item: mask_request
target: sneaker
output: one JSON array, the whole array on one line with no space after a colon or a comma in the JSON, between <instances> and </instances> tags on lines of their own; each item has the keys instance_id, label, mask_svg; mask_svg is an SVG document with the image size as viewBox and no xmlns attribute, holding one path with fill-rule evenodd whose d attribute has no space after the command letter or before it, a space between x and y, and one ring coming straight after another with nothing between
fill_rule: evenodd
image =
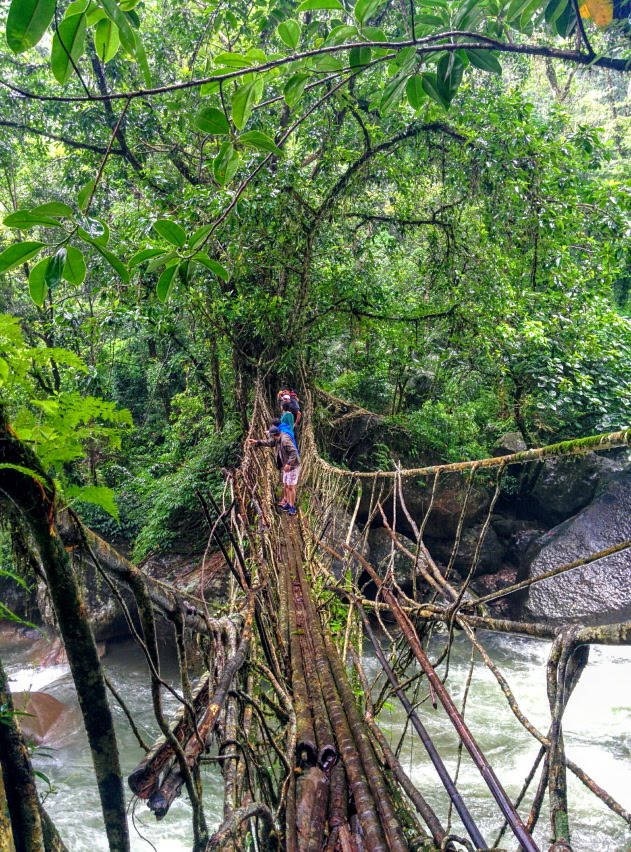
<instances>
[{"instance_id":1,"label":"sneaker","mask_svg":"<svg viewBox=\"0 0 631 852\"><path fill-rule=\"evenodd\" d=\"M289 511L291 507L290 508L289 504L279 503L278 505L277 503L277 508L281 511Z\"/></svg>"},{"instance_id":2,"label":"sneaker","mask_svg":"<svg viewBox=\"0 0 631 852\"><path fill-rule=\"evenodd\" d=\"M292 516L297 514L297 510L295 506L289 505L286 509L287 513Z\"/></svg>"},{"instance_id":3,"label":"sneaker","mask_svg":"<svg viewBox=\"0 0 631 852\"><path fill-rule=\"evenodd\" d=\"M284 509L288 508L289 504L286 500L281 500L281 501L277 503L277 507L283 509Z\"/></svg>"}]
</instances>

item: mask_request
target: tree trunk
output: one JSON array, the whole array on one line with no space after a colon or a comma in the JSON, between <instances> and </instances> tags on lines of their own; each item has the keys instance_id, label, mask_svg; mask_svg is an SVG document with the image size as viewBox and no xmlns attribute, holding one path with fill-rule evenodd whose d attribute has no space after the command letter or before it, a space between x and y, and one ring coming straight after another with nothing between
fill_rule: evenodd
<instances>
[{"instance_id":1,"label":"tree trunk","mask_svg":"<svg viewBox=\"0 0 631 852\"><path fill-rule=\"evenodd\" d=\"M4 708L0 722L0 763L5 783L5 788L14 844L16 852L43 852L45 848L38 795L26 744L17 724L7 678L0 660L0 705Z\"/></svg>"},{"instance_id":2,"label":"tree trunk","mask_svg":"<svg viewBox=\"0 0 631 852\"><path fill-rule=\"evenodd\" d=\"M6 422L4 411L0 406L0 490L7 514L15 516L16 508L20 514L20 522L27 525L37 548L76 688L90 746L110 849L116 852L127 852L129 844L125 802L117 742L100 663L84 602L68 556L54 523L55 501L54 488L32 451L18 440Z\"/></svg>"}]
</instances>

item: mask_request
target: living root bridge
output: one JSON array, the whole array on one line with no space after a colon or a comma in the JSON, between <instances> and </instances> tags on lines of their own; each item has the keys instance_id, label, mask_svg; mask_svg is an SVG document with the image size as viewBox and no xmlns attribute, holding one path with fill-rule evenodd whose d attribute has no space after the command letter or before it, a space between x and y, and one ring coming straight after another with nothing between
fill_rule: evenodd
<instances>
[{"instance_id":1,"label":"living root bridge","mask_svg":"<svg viewBox=\"0 0 631 852\"><path fill-rule=\"evenodd\" d=\"M217 723L224 708L228 692L235 677L245 662L249 651L252 636L253 598L250 598L238 648L225 664L218 680L218 684L214 692L210 691L212 680L210 672L206 672L201 678L193 696L194 714L190 714L187 707L182 707L171 727L173 735L182 748L189 768L196 766L202 754L208 750ZM128 777L129 786L139 798L146 799L149 807L159 819L165 816L174 800L179 794L185 781L176 761L176 755L172 742L163 737L155 745L134 771Z\"/></svg>"}]
</instances>

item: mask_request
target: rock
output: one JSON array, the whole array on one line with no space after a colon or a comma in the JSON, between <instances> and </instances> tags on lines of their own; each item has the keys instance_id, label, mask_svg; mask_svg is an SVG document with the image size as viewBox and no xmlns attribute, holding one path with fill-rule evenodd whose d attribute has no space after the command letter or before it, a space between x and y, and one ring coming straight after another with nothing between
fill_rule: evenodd
<instances>
[{"instance_id":1,"label":"rock","mask_svg":"<svg viewBox=\"0 0 631 852\"><path fill-rule=\"evenodd\" d=\"M591 453L582 456L549 458L535 476L534 485L528 494L518 501L519 510L525 516L536 519L550 527L554 526L571 517L586 506L600 493L605 490L611 478L629 467L629 457L627 449L602 455Z\"/></svg>"},{"instance_id":2,"label":"rock","mask_svg":"<svg viewBox=\"0 0 631 852\"><path fill-rule=\"evenodd\" d=\"M527 446L520 432L509 432L501 436L492 452L493 456L500 456L509 455L526 450Z\"/></svg>"},{"instance_id":3,"label":"rock","mask_svg":"<svg viewBox=\"0 0 631 852\"><path fill-rule=\"evenodd\" d=\"M333 507L328 514L325 529L321 540L339 554L345 553L342 543L346 542L352 519L350 514L340 507ZM348 544L368 560L370 556L370 549L367 538L358 525L354 523ZM361 568L353 558L349 555L344 561L331 557L331 570L337 579L341 578L345 570L350 566L356 576L361 573Z\"/></svg>"},{"instance_id":4,"label":"rock","mask_svg":"<svg viewBox=\"0 0 631 852\"><path fill-rule=\"evenodd\" d=\"M536 620L597 623L622 620L631 616L631 551L623 551L592 564L531 586L524 608L525 614ZM535 577L555 568L600 551L631 538L631 469L612 478L605 492L577 515L551 530L541 538L529 562L528 576Z\"/></svg>"},{"instance_id":5,"label":"rock","mask_svg":"<svg viewBox=\"0 0 631 852\"><path fill-rule=\"evenodd\" d=\"M379 576L383 578L390 565L392 553L392 539L388 531L383 527L370 530L368 537L370 549L371 562ZM405 590L409 590L412 585L413 561L395 546L393 568L395 582ZM395 532L396 540L414 555L416 551L416 544L405 536Z\"/></svg>"},{"instance_id":6,"label":"rock","mask_svg":"<svg viewBox=\"0 0 631 852\"><path fill-rule=\"evenodd\" d=\"M34 742L38 745L55 743L60 739L60 735L71 712L65 704L54 697L43 692L15 692L12 696L15 709L21 714L18 718L20 728L27 740Z\"/></svg>"},{"instance_id":7,"label":"rock","mask_svg":"<svg viewBox=\"0 0 631 852\"><path fill-rule=\"evenodd\" d=\"M499 540L492 526L489 526L482 544L474 576L489 573L495 573L501 569L506 555L506 550ZM454 564L455 569L463 576L467 575L472 565L482 528L482 524L478 524L463 531ZM437 539L433 540L428 537L427 542L428 549L434 558L444 564L449 564L454 541Z\"/></svg>"},{"instance_id":8,"label":"rock","mask_svg":"<svg viewBox=\"0 0 631 852\"><path fill-rule=\"evenodd\" d=\"M472 583L472 587L478 596L483 596L495 592L514 584L517 580L518 570L516 566L509 565L492 574L487 574L481 575L475 578ZM512 616L512 601L511 596L505 598L500 598L496 601L491 601L488 605L492 616L502 618Z\"/></svg>"}]
</instances>

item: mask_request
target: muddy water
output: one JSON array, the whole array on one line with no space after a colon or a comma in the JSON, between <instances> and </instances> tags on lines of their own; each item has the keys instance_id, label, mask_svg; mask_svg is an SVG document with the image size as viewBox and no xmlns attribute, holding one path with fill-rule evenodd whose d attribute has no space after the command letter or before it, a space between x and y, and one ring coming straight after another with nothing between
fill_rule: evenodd
<instances>
[{"instance_id":1,"label":"muddy water","mask_svg":"<svg viewBox=\"0 0 631 852\"><path fill-rule=\"evenodd\" d=\"M91 763L70 676L65 666L42 669L29 665L29 646L13 643L0 636L0 651L15 690L42 689L70 706L61 729L56 729L56 742L38 750L35 760L37 768L47 775L54 787L45 804L72 852L101 852L105 847L97 792L92 777ZM590 662L569 704L564 725L567 754L599 782L625 807L631 811L631 649L592 649ZM511 798L516 796L537 752L537 746L509 711L497 684L481 662L475 662L466 715L470 726ZM548 648L545 643L486 634L483 641L507 678L523 711L540 730L547 731L549 719L545 689L545 664ZM569 792L575 852L625 852L631 846L631 835L623 823L570 775ZM158 735L150 707L146 664L134 644L125 642L110 647L103 661L109 675L131 708L148 742ZM130 830L134 852L155 849L159 852L183 852L192 848L186 797L177 800L167 817L158 824L141 801L130 805ZM458 786L489 845L495 838L502 819L468 757L463 759ZM443 820L447 820L448 804L431 763L415 734L407 735L401 754L401 761ZM451 772L455 773L457 741L445 713L423 703L420 713ZM119 707L114 707L124 772L130 772L142 755ZM469 665L469 649L460 637L452 650L449 684L455 698L460 698ZM212 826L221 819L222 789L220 774L212 767L204 769L207 815ZM387 736L395 745L404 726L404 717L394 698L380 720ZM547 849L547 822L543 817L536 841ZM501 847L514 851L516 844L508 834ZM365 665L376 675L377 663L369 656ZM174 666L165 664L165 675L175 677ZM454 831L464 833L455 819Z\"/></svg>"}]
</instances>

